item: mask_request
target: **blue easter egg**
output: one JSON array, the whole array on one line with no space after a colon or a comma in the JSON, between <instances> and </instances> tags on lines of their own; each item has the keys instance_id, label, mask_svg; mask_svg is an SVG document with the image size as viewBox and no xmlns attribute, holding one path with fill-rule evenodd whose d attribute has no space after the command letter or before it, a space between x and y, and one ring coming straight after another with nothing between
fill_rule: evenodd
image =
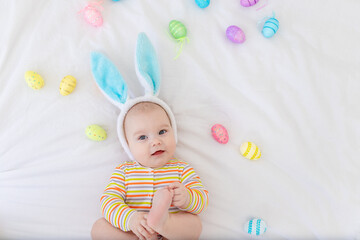
<instances>
[{"instance_id":1,"label":"blue easter egg","mask_svg":"<svg viewBox=\"0 0 360 240\"><path fill-rule=\"evenodd\" d=\"M266 232L267 228L266 222L261 219L250 219L244 226L244 231L251 235L255 235L257 236L261 235Z\"/></svg>"},{"instance_id":2,"label":"blue easter egg","mask_svg":"<svg viewBox=\"0 0 360 240\"><path fill-rule=\"evenodd\" d=\"M262 33L264 37L269 38L275 35L279 28L279 21L276 19L272 17L265 22L265 23L262 30Z\"/></svg>"},{"instance_id":3,"label":"blue easter egg","mask_svg":"<svg viewBox=\"0 0 360 240\"><path fill-rule=\"evenodd\" d=\"M201 8L205 8L210 4L210 0L195 0L196 4Z\"/></svg>"}]
</instances>

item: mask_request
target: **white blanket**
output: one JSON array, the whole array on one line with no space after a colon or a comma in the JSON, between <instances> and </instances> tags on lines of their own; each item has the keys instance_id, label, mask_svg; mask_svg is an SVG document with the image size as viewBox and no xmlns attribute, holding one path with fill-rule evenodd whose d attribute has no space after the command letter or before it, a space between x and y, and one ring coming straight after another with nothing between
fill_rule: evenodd
<instances>
[{"instance_id":1,"label":"white blanket","mask_svg":"<svg viewBox=\"0 0 360 240\"><path fill-rule=\"evenodd\" d=\"M90 53L95 50L106 54L116 65L136 95L142 94L142 89L137 82L134 65L135 42L139 32L145 32L156 49L161 67L162 83L160 97L171 106L177 120L179 141L177 151L178 158L189 162L196 170L210 194L210 203L207 210L200 215L203 222L202 239L247 239L251 237L244 229L244 223L253 218L261 218L267 223L268 229L261 239L360 239L360 27L360 1L264 0L249 8L242 7L239 0L212 0L208 8L201 9L191 0L176 1L162 0L153 1L137 0L104 1L102 13L104 24L96 28L87 23L79 11L87 5L88 1L1 0L0 14L0 239L90 239L91 225L101 216L99 199L114 168L127 159L116 135L116 119L119 113L117 108L107 101L95 84L90 67ZM187 28L190 41L185 43L179 58L175 60L177 43L168 33L168 23L174 19L181 21ZM264 38L261 33L261 21L266 17L271 17L274 13L281 26L273 38ZM247 140L254 143L261 149L262 157L255 161L244 158L239 151L240 145ZM101 142L90 141L85 134L85 127L96 123L107 131L108 138ZM234 44L226 38L225 32L229 25L236 25L244 31L247 40L242 44ZM25 81L24 75L27 70L37 71L46 82L41 90L32 90ZM229 143L221 145L212 138L210 129L217 122L228 128ZM59 92L60 81L69 74L77 78L77 86L69 96L62 96Z\"/></svg>"}]
</instances>

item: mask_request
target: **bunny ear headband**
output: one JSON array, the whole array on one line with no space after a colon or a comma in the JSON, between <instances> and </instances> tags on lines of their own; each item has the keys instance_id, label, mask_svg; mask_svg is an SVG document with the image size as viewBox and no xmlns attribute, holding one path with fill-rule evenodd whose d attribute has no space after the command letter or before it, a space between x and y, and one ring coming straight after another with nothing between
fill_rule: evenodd
<instances>
[{"instance_id":1,"label":"bunny ear headband","mask_svg":"<svg viewBox=\"0 0 360 240\"><path fill-rule=\"evenodd\" d=\"M171 125L174 131L175 139L177 142L177 134L175 118L169 106L163 101L157 97L160 89L160 74L159 65L154 48L148 38L144 33L139 33L137 41L135 59L136 72L139 81L145 90L144 96L133 98L129 98L127 85L115 65L105 56L97 52L92 53L91 58L92 72L97 84L107 99L121 110L120 114L117 121L117 130L119 139L126 153L127 153L131 160L135 160L129 149L125 136L123 126L124 120L127 113L135 104L142 102L151 102L160 105L166 112L169 117Z\"/></svg>"}]
</instances>

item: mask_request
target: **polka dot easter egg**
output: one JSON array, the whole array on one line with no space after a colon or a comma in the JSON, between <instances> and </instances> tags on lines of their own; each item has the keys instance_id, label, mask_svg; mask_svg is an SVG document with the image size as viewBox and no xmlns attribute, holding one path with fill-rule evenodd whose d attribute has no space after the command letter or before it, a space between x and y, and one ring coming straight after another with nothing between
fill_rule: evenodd
<instances>
[{"instance_id":1,"label":"polka dot easter egg","mask_svg":"<svg viewBox=\"0 0 360 240\"><path fill-rule=\"evenodd\" d=\"M261 235L265 233L267 229L267 226L265 222L261 219L250 219L244 226L244 231L251 235L255 235L257 236Z\"/></svg>"},{"instance_id":2,"label":"polka dot easter egg","mask_svg":"<svg viewBox=\"0 0 360 240\"><path fill-rule=\"evenodd\" d=\"M246 41L245 35L241 28L238 27L234 25L231 26L229 26L226 31L226 35L229 40L234 43L240 44Z\"/></svg>"},{"instance_id":3,"label":"polka dot easter egg","mask_svg":"<svg viewBox=\"0 0 360 240\"><path fill-rule=\"evenodd\" d=\"M37 73L33 71L27 71L25 74L25 79L29 87L36 90L41 89L44 85L44 81L42 77Z\"/></svg>"},{"instance_id":4,"label":"polka dot easter egg","mask_svg":"<svg viewBox=\"0 0 360 240\"><path fill-rule=\"evenodd\" d=\"M211 131L213 138L218 142L222 144L226 144L228 142L229 138L228 132L227 131L225 127L220 124L216 124L212 126Z\"/></svg>"},{"instance_id":5,"label":"polka dot easter egg","mask_svg":"<svg viewBox=\"0 0 360 240\"><path fill-rule=\"evenodd\" d=\"M85 131L86 134L88 138L94 141L102 141L106 139L107 137L106 131L101 127L98 125L95 124L88 126Z\"/></svg>"},{"instance_id":6,"label":"polka dot easter egg","mask_svg":"<svg viewBox=\"0 0 360 240\"><path fill-rule=\"evenodd\" d=\"M60 94L64 96L69 95L74 89L76 85L76 80L74 76L68 75L61 80L60 85Z\"/></svg>"},{"instance_id":7,"label":"polka dot easter egg","mask_svg":"<svg viewBox=\"0 0 360 240\"><path fill-rule=\"evenodd\" d=\"M256 160L260 158L261 157L261 153L259 149L254 143L250 142L244 142L240 147L240 153L246 158L252 160Z\"/></svg>"}]
</instances>

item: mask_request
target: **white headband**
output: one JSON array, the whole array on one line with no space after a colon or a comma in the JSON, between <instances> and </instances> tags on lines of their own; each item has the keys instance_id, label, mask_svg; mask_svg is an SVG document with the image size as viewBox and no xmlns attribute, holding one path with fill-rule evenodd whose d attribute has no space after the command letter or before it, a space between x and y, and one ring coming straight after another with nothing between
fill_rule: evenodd
<instances>
[{"instance_id":1,"label":"white headband","mask_svg":"<svg viewBox=\"0 0 360 240\"><path fill-rule=\"evenodd\" d=\"M92 53L91 58L92 72L97 84L107 99L121 110L117 122L117 130L119 139L125 151L131 160L135 160L131 153L125 137L123 126L124 120L127 113L135 104L142 102L151 102L160 105L167 113L170 119L171 125L173 129L176 142L177 142L177 130L175 118L169 106L163 101L157 97L160 89L160 71L158 62L155 51L150 41L144 33L140 33L137 40L135 61L136 71L139 81L145 90L145 95L140 97L133 98L129 98L127 85L115 65L105 56L97 52Z\"/></svg>"}]
</instances>

